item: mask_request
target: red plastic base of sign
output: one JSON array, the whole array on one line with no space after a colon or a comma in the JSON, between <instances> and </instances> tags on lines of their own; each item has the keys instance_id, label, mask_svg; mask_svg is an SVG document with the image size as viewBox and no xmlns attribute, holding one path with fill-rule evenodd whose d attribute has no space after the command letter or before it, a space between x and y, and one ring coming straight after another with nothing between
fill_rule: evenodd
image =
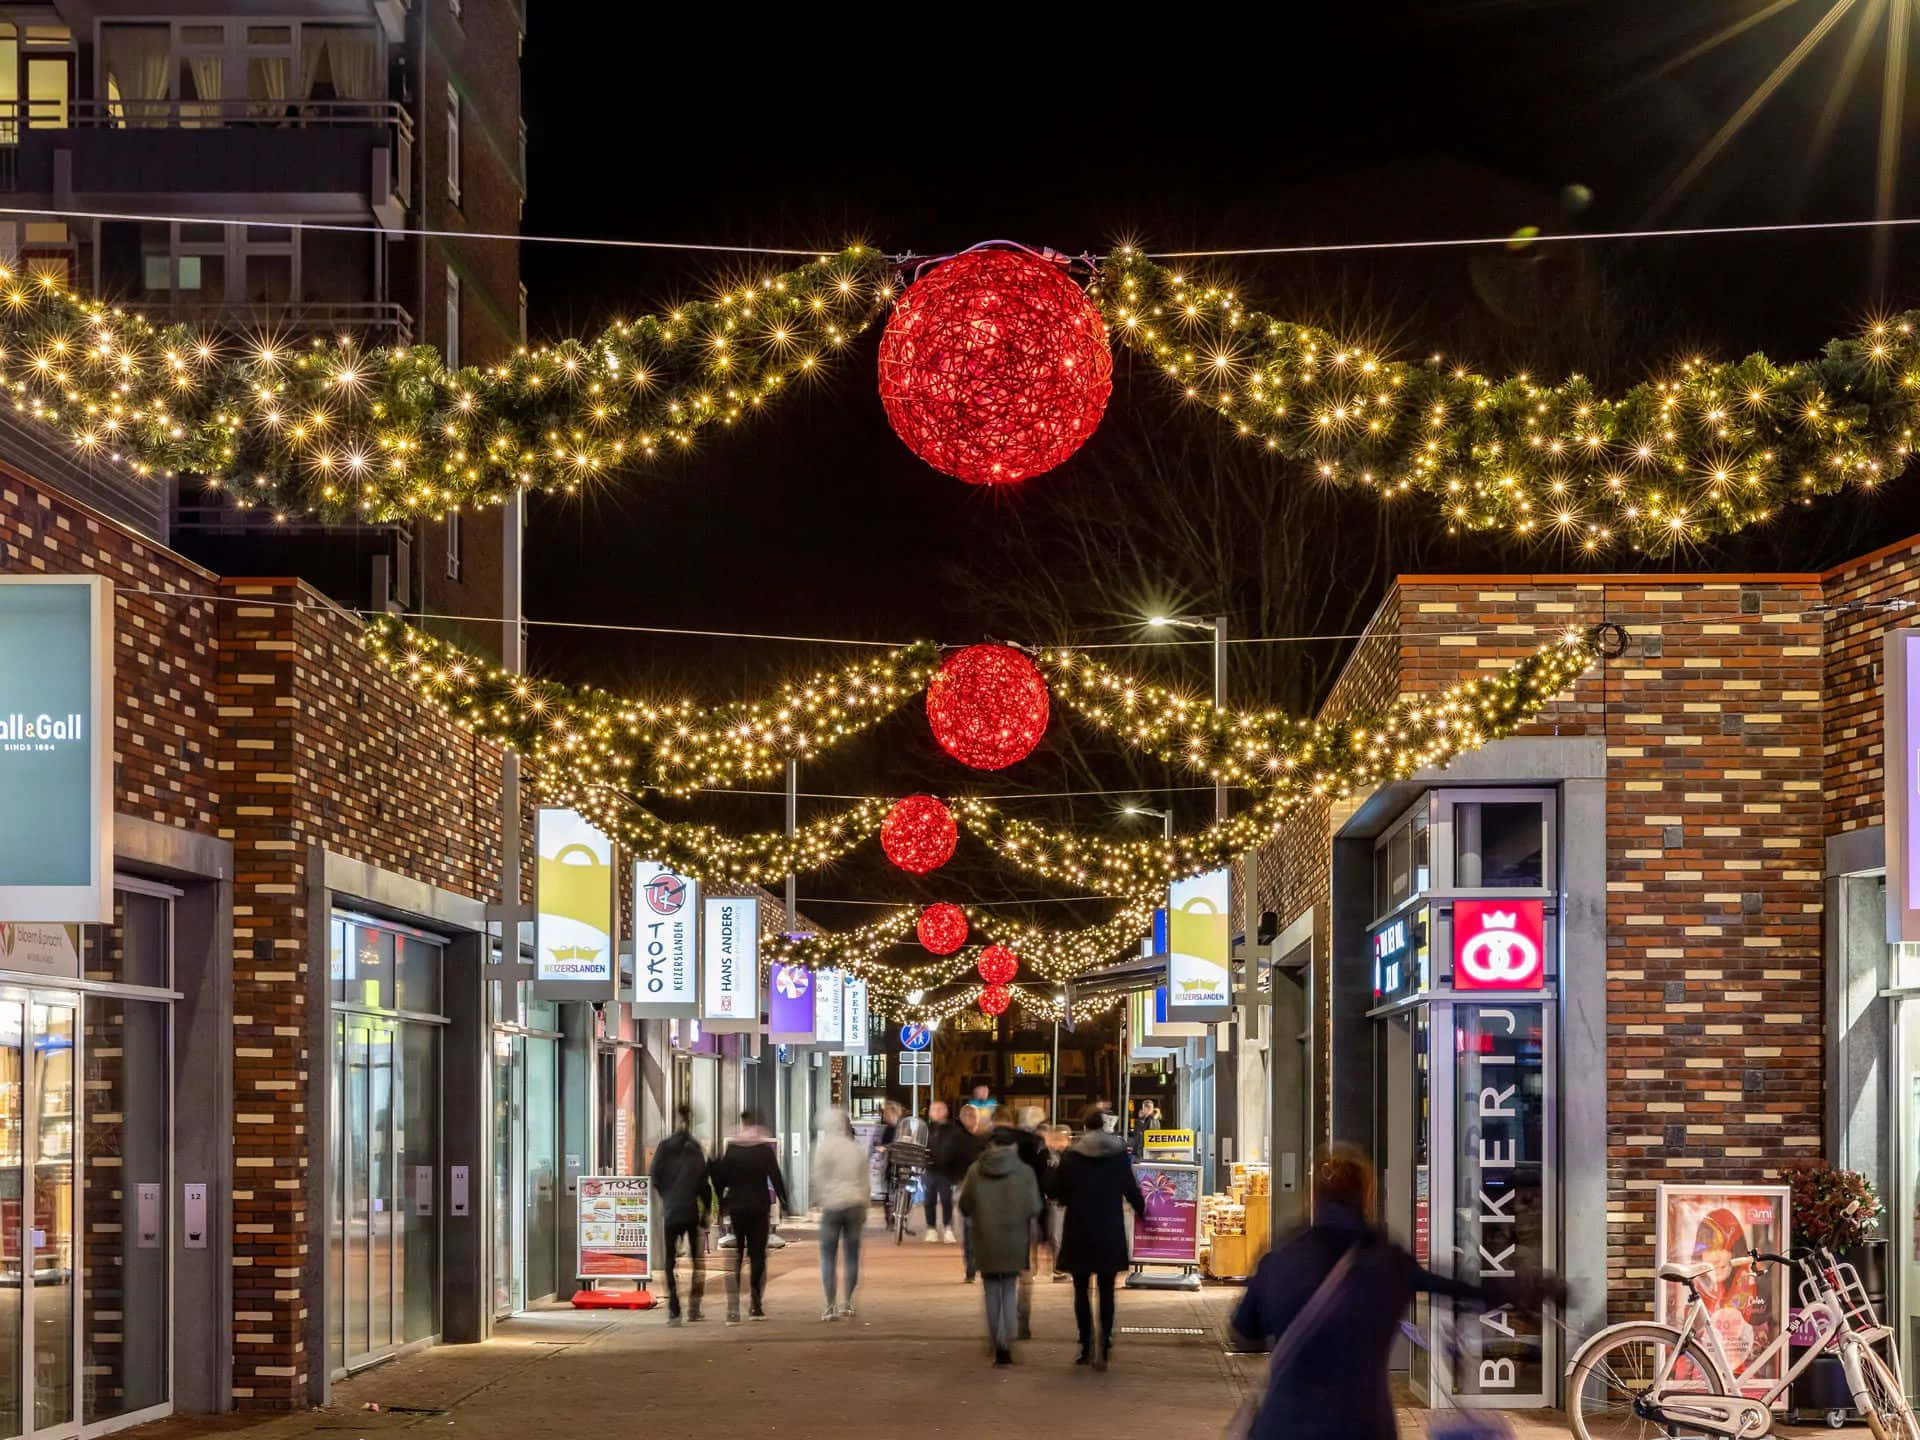
<instances>
[{"instance_id":1,"label":"red plastic base of sign","mask_svg":"<svg viewBox=\"0 0 1920 1440\"><path fill-rule=\"evenodd\" d=\"M621 1309L644 1310L655 1308L658 1303L650 1291L645 1289L613 1291L582 1289L575 1292L570 1302L575 1308L590 1309Z\"/></svg>"}]
</instances>

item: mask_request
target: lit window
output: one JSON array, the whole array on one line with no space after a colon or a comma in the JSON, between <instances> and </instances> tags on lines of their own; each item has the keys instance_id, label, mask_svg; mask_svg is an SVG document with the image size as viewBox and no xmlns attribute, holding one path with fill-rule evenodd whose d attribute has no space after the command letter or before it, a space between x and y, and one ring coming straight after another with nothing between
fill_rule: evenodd
<instances>
[{"instance_id":1,"label":"lit window","mask_svg":"<svg viewBox=\"0 0 1920 1440\"><path fill-rule=\"evenodd\" d=\"M460 580L462 571L463 549L462 516L458 511L449 514L446 519L446 575L449 580Z\"/></svg>"},{"instance_id":2,"label":"lit window","mask_svg":"<svg viewBox=\"0 0 1920 1440\"><path fill-rule=\"evenodd\" d=\"M446 297L444 359L448 369L457 369L461 363L461 283L457 274L450 267L446 273Z\"/></svg>"},{"instance_id":3,"label":"lit window","mask_svg":"<svg viewBox=\"0 0 1920 1440\"><path fill-rule=\"evenodd\" d=\"M461 101L458 92L450 85L447 91L447 180L449 197L457 206L461 199Z\"/></svg>"}]
</instances>

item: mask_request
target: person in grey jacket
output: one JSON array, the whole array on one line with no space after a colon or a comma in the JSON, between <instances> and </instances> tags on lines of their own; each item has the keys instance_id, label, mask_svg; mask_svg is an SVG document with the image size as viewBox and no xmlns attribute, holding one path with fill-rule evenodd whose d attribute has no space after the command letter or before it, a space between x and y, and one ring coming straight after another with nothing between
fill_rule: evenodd
<instances>
[{"instance_id":1,"label":"person in grey jacket","mask_svg":"<svg viewBox=\"0 0 1920 1440\"><path fill-rule=\"evenodd\" d=\"M826 1303L822 1318L826 1322L853 1315L853 1294L858 1282L861 1238L869 1207L870 1178L867 1156L855 1138L844 1110L834 1105L823 1112L812 1163L813 1188L821 1211L819 1236L820 1268ZM836 1253L845 1245L844 1299L836 1303Z\"/></svg>"},{"instance_id":2,"label":"person in grey jacket","mask_svg":"<svg viewBox=\"0 0 1920 1440\"><path fill-rule=\"evenodd\" d=\"M984 1282L987 1325L997 1367L1010 1365L1018 1327L1018 1279L1031 1263L1031 1224L1042 1211L1042 1201L1034 1170L1021 1158L1010 1125L999 1130L963 1178L958 1205L971 1227L973 1260Z\"/></svg>"}]
</instances>

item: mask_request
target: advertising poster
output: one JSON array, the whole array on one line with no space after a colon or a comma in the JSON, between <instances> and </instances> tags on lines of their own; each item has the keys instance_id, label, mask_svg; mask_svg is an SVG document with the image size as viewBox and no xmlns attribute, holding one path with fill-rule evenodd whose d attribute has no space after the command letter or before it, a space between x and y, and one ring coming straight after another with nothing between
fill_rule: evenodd
<instances>
[{"instance_id":1,"label":"advertising poster","mask_svg":"<svg viewBox=\"0 0 1920 1440\"><path fill-rule=\"evenodd\" d=\"M634 975L632 1005L636 1018L691 1019L697 1015L699 1003L698 971L699 887L696 880L678 875L657 861L639 860L633 866Z\"/></svg>"},{"instance_id":2,"label":"advertising poster","mask_svg":"<svg viewBox=\"0 0 1920 1440\"><path fill-rule=\"evenodd\" d=\"M798 965L774 964L771 971L768 1005L769 1035L776 1044L805 1044L813 1041L815 1022L815 974L806 968Z\"/></svg>"},{"instance_id":3,"label":"advertising poster","mask_svg":"<svg viewBox=\"0 0 1920 1440\"><path fill-rule=\"evenodd\" d=\"M112 800L108 790L112 719L112 585L96 577L0 576L0 921L112 923Z\"/></svg>"},{"instance_id":4,"label":"advertising poster","mask_svg":"<svg viewBox=\"0 0 1920 1440\"><path fill-rule=\"evenodd\" d=\"M844 1046L844 1028L845 1018L843 977L840 971L828 970L817 974L814 995L813 1043L837 1050Z\"/></svg>"},{"instance_id":5,"label":"advertising poster","mask_svg":"<svg viewBox=\"0 0 1920 1440\"><path fill-rule=\"evenodd\" d=\"M713 1033L745 1033L759 1030L758 949L759 902L755 897L707 897L703 903L702 958L702 1028ZM805 1028L811 1033L811 1011Z\"/></svg>"},{"instance_id":6,"label":"advertising poster","mask_svg":"<svg viewBox=\"0 0 1920 1440\"><path fill-rule=\"evenodd\" d=\"M1143 1163L1134 1168L1146 1206L1144 1218L1137 1219L1133 1225L1132 1262L1186 1265L1198 1264L1200 1172L1199 1166L1167 1163Z\"/></svg>"},{"instance_id":7,"label":"advertising poster","mask_svg":"<svg viewBox=\"0 0 1920 1440\"><path fill-rule=\"evenodd\" d=\"M542 807L537 816L538 873L536 899L536 992L544 998L587 1000L615 998L617 956L613 940L614 914L614 877L611 841L572 809Z\"/></svg>"},{"instance_id":8,"label":"advertising poster","mask_svg":"<svg viewBox=\"0 0 1920 1440\"><path fill-rule=\"evenodd\" d=\"M1788 1320L1788 1267L1774 1266L1762 1277L1742 1261L1750 1249L1789 1255L1790 1193L1786 1186L1675 1184L1657 1186L1655 1264L1705 1262L1713 1269L1697 1283L1708 1304L1709 1319L1743 1394L1761 1398L1782 1376L1788 1353L1785 1346L1761 1367L1749 1368L1771 1346ZM1656 1282L1656 1318L1663 1323L1678 1324L1692 1300L1685 1287ZM1676 1369L1676 1379L1688 1378Z\"/></svg>"},{"instance_id":9,"label":"advertising poster","mask_svg":"<svg viewBox=\"0 0 1920 1440\"><path fill-rule=\"evenodd\" d=\"M1169 888L1167 924L1168 992L1166 1019L1173 1022L1217 1022L1231 1018L1229 989L1231 956L1230 871L1224 868L1173 883Z\"/></svg>"},{"instance_id":10,"label":"advertising poster","mask_svg":"<svg viewBox=\"0 0 1920 1440\"><path fill-rule=\"evenodd\" d=\"M642 1176L589 1176L578 1180L577 1211L578 1246L576 1279L625 1278L644 1281L650 1277L650 1178Z\"/></svg>"}]
</instances>

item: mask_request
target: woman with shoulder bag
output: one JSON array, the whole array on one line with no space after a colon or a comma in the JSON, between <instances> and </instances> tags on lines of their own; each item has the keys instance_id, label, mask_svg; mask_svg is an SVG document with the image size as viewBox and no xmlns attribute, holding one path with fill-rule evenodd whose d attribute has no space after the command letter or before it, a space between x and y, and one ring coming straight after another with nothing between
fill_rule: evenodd
<instances>
[{"instance_id":1,"label":"woman with shoulder bag","mask_svg":"<svg viewBox=\"0 0 1920 1440\"><path fill-rule=\"evenodd\" d=\"M1231 1324L1245 1347L1273 1349L1264 1397L1237 1416L1231 1433L1252 1440L1395 1440L1398 1435L1389 1377L1389 1359L1413 1295L1424 1292L1482 1304L1536 1308L1543 1297L1562 1289L1555 1282L1538 1279L1476 1284L1433 1274L1371 1224L1376 1182L1369 1160L1353 1146L1336 1145L1319 1158L1313 1173L1313 1225L1262 1259Z\"/></svg>"}]
</instances>

